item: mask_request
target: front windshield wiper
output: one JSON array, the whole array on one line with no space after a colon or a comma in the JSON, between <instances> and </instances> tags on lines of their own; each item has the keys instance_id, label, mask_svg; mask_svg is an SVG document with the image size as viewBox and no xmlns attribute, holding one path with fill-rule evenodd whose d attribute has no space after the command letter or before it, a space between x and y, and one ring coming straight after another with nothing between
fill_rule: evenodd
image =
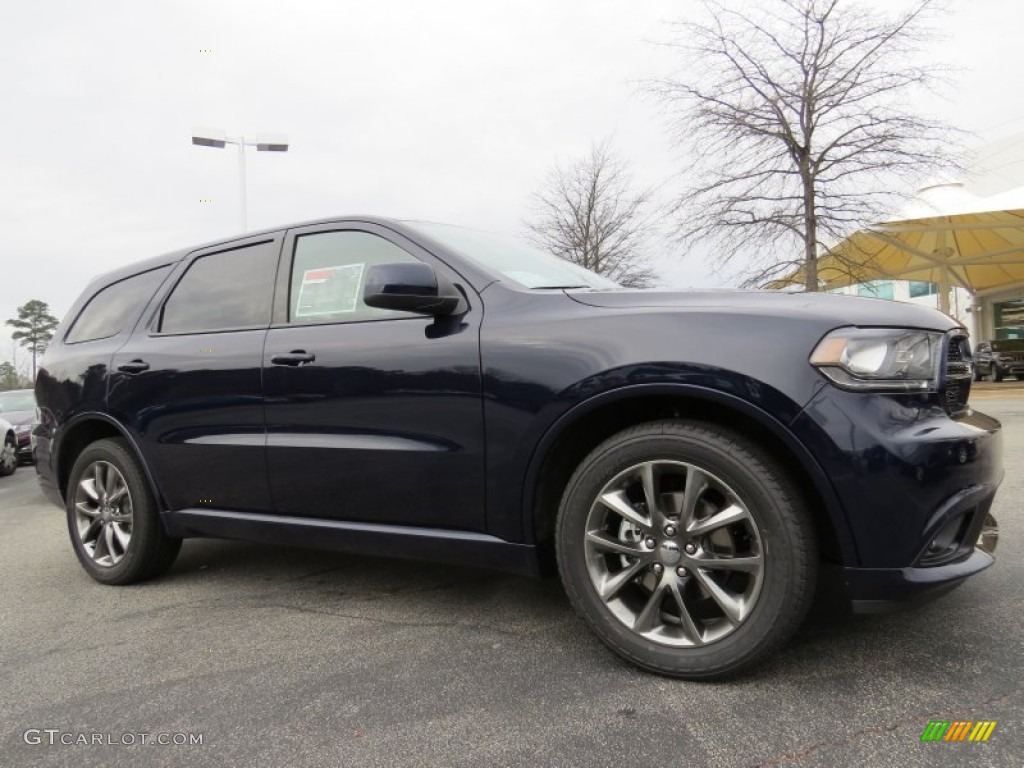
<instances>
[{"instance_id":1,"label":"front windshield wiper","mask_svg":"<svg viewBox=\"0 0 1024 768\"><path fill-rule=\"evenodd\" d=\"M530 290L547 289L561 289L565 290L572 289L589 289L593 286L583 285L544 285L540 286L533 286Z\"/></svg>"}]
</instances>

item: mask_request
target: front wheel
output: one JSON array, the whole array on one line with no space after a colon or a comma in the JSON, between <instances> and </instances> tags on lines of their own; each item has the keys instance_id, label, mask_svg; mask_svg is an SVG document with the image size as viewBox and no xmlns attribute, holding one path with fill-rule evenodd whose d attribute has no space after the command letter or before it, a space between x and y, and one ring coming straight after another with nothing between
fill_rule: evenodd
<instances>
[{"instance_id":1,"label":"front wheel","mask_svg":"<svg viewBox=\"0 0 1024 768\"><path fill-rule=\"evenodd\" d=\"M997 365L993 363L990 368L991 375L994 382L1002 382L1004 378L1004 375Z\"/></svg>"},{"instance_id":2,"label":"front wheel","mask_svg":"<svg viewBox=\"0 0 1024 768\"><path fill-rule=\"evenodd\" d=\"M91 444L80 454L71 471L66 499L69 533L78 559L91 577L102 583L120 585L133 583L158 575L171 566L180 548L181 539L167 537L141 465L122 439L103 439Z\"/></svg>"},{"instance_id":3,"label":"front wheel","mask_svg":"<svg viewBox=\"0 0 1024 768\"><path fill-rule=\"evenodd\" d=\"M8 476L14 473L17 467L18 462L16 441L13 435L8 434L5 438L2 448L0 448L0 476Z\"/></svg>"},{"instance_id":4,"label":"front wheel","mask_svg":"<svg viewBox=\"0 0 1024 768\"><path fill-rule=\"evenodd\" d=\"M572 605L604 643L616 653L643 668L663 674L694 679L710 679L735 673L780 647L800 625L812 600L817 568L817 553L812 524L798 490L765 450L736 432L712 424L666 420L632 427L605 441L584 460L568 484L560 509L555 537L560 573Z\"/></svg>"}]
</instances>

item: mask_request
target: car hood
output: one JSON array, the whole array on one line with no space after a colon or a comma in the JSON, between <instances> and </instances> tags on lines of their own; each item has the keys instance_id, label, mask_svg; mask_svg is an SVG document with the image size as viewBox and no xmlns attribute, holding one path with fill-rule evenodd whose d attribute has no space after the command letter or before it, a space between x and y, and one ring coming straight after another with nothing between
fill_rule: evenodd
<instances>
[{"instance_id":1,"label":"car hood","mask_svg":"<svg viewBox=\"0 0 1024 768\"><path fill-rule=\"evenodd\" d=\"M35 412L30 410L28 411L6 411L0 412L0 416L14 426L18 426L23 424L35 422Z\"/></svg>"},{"instance_id":2,"label":"car hood","mask_svg":"<svg viewBox=\"0 0 1024 768\"><path fill-rule=\"evenodd\" d=\"M654 290L588 291L567 290L567 295L575 301L588 306L620 310L653 308L676 309L683 311L722 312L740 314L786 316L817 320L836 327L844 325L909 327L944 331L962 326L956 320L934 309L904 302L830 294L757 291L700 291L682 292Z\"/></svg>"}]
</instances>

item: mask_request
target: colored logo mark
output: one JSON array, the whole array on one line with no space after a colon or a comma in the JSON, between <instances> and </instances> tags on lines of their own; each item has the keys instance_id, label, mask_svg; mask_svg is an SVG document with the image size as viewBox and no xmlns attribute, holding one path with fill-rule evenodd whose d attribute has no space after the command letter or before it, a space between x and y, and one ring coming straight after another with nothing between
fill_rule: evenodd
<instances>
[{"instance_id":1,"label":"colored logo mark","mask_svg":"<svg viewBox=\"0 0 1024 768\"><path fill-rule=\"evenodd\" d=\"M945 741L966 741L983 742L988 740L997 725L997 721L930 721L919 739L924 742Z\"/></svg>"}]
</instances>

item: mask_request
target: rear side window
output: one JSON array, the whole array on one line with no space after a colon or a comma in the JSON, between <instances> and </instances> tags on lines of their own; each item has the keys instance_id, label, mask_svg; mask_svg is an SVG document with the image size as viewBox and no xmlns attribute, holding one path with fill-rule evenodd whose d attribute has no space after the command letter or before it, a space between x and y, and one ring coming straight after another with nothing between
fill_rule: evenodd
<instances>
[{"instance_id":1,"label":"rear side window","mask_svg":"<svg viewBox=\"0 0 1024 768\"><path fill-rule=\"evenodd\" d=\"M109 338L127 329L128 322L133 324L138 314L168 274L170 267L166 266L141 273L109 285L98 292L90 299L77 318L65 338L67 344Z\"/></svg>"},{"instance_id":2,"label":"rear side window","mask_svg":"<svg viewBox=\"0 0 1024 768\"><path fill-rule=\"evenodd\" d=\"M267 242L203 256L194 261L171 293L162 310L159 327L160 333L191 333L260 327L269 325L278 247L272 240Z\"/></svg>"}]
</instances>

